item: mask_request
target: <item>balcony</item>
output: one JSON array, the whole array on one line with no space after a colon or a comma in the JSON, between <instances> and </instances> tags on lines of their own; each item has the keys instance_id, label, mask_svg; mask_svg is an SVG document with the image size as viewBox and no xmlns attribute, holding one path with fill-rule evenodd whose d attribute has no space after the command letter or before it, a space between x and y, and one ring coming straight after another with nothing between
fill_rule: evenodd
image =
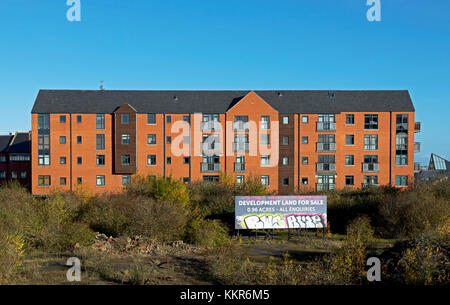
<instances>
[{"instance_id":1,"label":"balcony","mask_svg":"<svg viewBox=\"0 0 450 305\"><path fill-rule=\"evenodd\" d=\"M203 121L205 122L201 122L201 130L204 132L213 132L217 130L220 130L220 126L221 126L219 121ZM217 128L214 128L215 127Z\"/></svg>"},{"instance_id":2,"label":"balcony","mask_svg":"<svg viewBox=\"0 0 450 305\"><path fill-rule=\"evenodd\" d=\"M204 142L206 143L201 143L202 152L203 154L212 155L220 155L221 153L221 144L219 143L208 143Z\"/></svg>"},{"instance_id":3,"label":"balcony","mask_svg":"<svg viewBox=\"0 0 450 305\"><path fill-rule=\"evenodd\" d=\"M206 163L202 162L201 165L201 172L220 172L220 163Z\"/></svg>"},{"instance_id":4,"label":"balcony","mask_svg":"<svg viewBox=\"0 0 450 305\"><path fill-rule=\"evenodd\" d=\"M336 185L334 184L323 184L317 183L316 186L317 191L321 191L332 190L336 189Z\"/></svg>"},{"instance_id":5,"label":"balcony","mask_svg":"<svg viewBox=\"0 0 450 305\"><path fill-rule=\"evenodd\" d=\"M245 163L234 163L234 172L245 172Z\"/></svg>"},{"instance_id":6,"label":"balcony","mask_svg":"<svg viewBox=\"0 0 450 305\"><path fill-rule=\"evenodd\" d=\"M249 126L248 122L240 121L236 121L234 122L233 123L233 130L240 131L247 131L249 130Z\"/></svg>"},{"instance_id":7,"label":"balcony","mask_svg":"<svg viewBox=\"0 0 450 305\"><path fill-rule=\"evenodd\" d=\"M419 142L415 142L414 145L414 152L417 153L421 151L421 143Z\"/></svg>"},{"instance_id":8,"label":"balcony","mask_svg":"<svg viewBox=\"0 0 450 305\"><path fill-rule=\"evenodd\" d=\"M233 142L233 151L236 152L249 152L249 143L241 142Z\"/></svg>"},{"instance_id":9,"label":"balcony","mask_svg":"<svg viewBox=\"0 0 450 305\"><path fill-rule=\"evenodd\" d=\"M316 163L316 171L319 172L336 172L336 164L334 163Z\"/></svg>"},{"instance_id":10,"label":"balcony","mask_svg":"<svg viewBox=\"0 0 450 305\"><path fill-rule=\"evenodd\" d=\"M332 122L317 122L316 128L317 126L317 131L336 131L336 123Z\"/></svg>"},{"instance_id":11,"label":"balcony","mask_svg":"<svg viewBox=\"0 0 450 305\"><path fill-rule=\"evenodd\" d=\"M379 163L362 163L362 171L365 172L378 172L379 170Z\"/></svg>"},{"instance_id":12,"label":"balcony","mask_svg":"<svg viewBox=\"0 0 450 305\"><path fill-rule=\"evenodd\" d=\"M415 133L417 133L421 132L421 122L415 122L415 130L414 128Z\"/></svg>"},{"instance_id":13,"label":"balcony","mask_svg":"<svg viewBox=\"0 0 450 305\"><path fill-rule=\"evenodd\" d=\"M364 188L373 187L378 187L379 185L380 184L370 183L362 183L362 187Z\"/></svg>"},{"instance_id":14,"label":"balcony","mask_svg":"<svg viewBox=\"0 0 450 305\"><path fill-rule=\"evenodd\" d=\"M335 152L336 150L336 143L317 143L317 152Z\"/></svg>"}]
</instances>

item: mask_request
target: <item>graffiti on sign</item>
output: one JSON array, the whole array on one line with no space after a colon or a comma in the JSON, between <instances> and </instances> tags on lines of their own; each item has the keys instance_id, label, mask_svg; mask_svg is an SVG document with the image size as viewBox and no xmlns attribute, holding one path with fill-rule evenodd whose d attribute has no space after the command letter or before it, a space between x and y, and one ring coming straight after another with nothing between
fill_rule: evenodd
<instances>
[{"instance_id":1,"label":"graffiti on sign","mask_svg":"<svg viewBox=\"0 0 450 305\"><path fill-rule=\"evenodd\" d=\"M291 228L295 229L308 228L325 228L327 223L326 196L237 196L235 199L235 229L284 229Z\"/></svg>"}]
</instances>

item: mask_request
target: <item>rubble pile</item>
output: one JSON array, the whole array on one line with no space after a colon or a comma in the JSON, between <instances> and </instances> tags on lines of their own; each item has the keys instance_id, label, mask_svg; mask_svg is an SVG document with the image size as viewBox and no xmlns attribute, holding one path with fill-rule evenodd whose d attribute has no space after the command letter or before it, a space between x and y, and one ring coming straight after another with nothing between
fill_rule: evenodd
<instances>
[{"instance_id":1,"label":"rubble pile","mask_svg":"<svg viewBox=\"0 0 450 305\"><path fill-rule=\"evenodd\" d=\"M97 233L95 237L96 241L90 246L98 251L116 254L136 254L153 255L155 256L182 253L180 252L189 253L195 253L200 251L200 249L192 245L187 244L180 240L164 243L149 239L138 235L131 237L114 237L99 233Z\"/></svg>"}]
</instances>

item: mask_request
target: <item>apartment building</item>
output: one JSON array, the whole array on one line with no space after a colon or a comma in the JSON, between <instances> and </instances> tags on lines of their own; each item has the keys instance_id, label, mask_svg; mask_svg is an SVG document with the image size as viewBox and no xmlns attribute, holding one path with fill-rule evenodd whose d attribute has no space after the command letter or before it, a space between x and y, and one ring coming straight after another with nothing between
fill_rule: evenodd
<instances>
[{"instance_id":1,"label":"apartment building","mask_svg":"<svg viewBox=\"0 0 450 305\"><path fill-rule=\"evenodd\" d=\"M8 181L17 181L25 187L31 189L31 132L17 132L14 134L4 135L0 135L0 185L4 184Z\"/></svg>"},{"instance_id":2,"label":"apartment building","mask_svg":"<svg viewBox=\"0 0 450 305\"><path fill-rule=\"evenodd\" d=\"M251 176L259 179L272 190L287 193L309 189L322 190L349 187L359 188L369 185L405 186L414 179L414 139L415 127L414 108L408 91L301 91L297 90L267 91L140 91L80 90L40 90L32 110L32 192L36 195L44 195L54 188L73 190L80 184L97 192L119 192L136 175L170 176L186 183L198 180L217 181L222 173L234 176L237 182L244 183Z\"/></svg>"}]
</instances>

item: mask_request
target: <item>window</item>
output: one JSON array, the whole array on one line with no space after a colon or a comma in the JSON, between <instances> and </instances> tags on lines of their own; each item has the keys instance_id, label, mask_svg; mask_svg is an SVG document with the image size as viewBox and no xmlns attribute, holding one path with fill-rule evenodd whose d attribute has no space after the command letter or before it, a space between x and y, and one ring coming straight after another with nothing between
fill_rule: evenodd
<instances>
[{"instance_id":1,"label":"window","mask_svg":"<svg viewBox=\"0 0 450 305\"><path fill-rule=\"evenodd\" d=\"M335 115L333 114L319 114L318 117L318 122L330 123L334 123L335 121Z\"/></svg>"},{"instance_id":2,"label":"window","mask_svg":"<svg viewBox=\"0 0 450 305\"><path fill-rule=\"evenodd\" d=\"M354 176L345 176L345 185L348 186L354 186Z\"/></svg>"},{"instance_id":3,"label":"window","mask_svg":"<svg viewBox=\"0 0 450 305\"><path fill-rule=\"evenodd\" d=\"M408 163L408 114L398 114L396 117L396 165L407 165Z\"/></svg>"},{"instance_id":4,"label":"window","mask_svg":"<svg viewBox=\"0 0 450 305\"><path fill-rule=\"evenodd\" d=\"M262 185L267 186L269 185L269 176L261 176L260 179Z\"/></svg>"},{"instance_id":5,"label":"window","mask_svg":"<svg viewBox=\"0 0 450 305\"><path fill-rule=\"evenodd\" d=\"M302 157L302 163L303 165L307 165L308 163L308 157Z\"/></svg>"},{"instance_id":6,"label":"window","mask_svg":"<svg viewBox=\"0 0 450 305\"><path fill-rule=\"evenodd\" d=\"M289 163L289 158L287 157L283 157L282 162L283 165L288 165Z\"/></svg>"},{"instance_id":7,"label":"window","mask_svg":"<svg viewBox=\"0 0 450 305\"><path fill-rule=\"evenodd\" d=\"M378 115L376 114L368 114L364 115L364 129L378 129Z\"/></svg>"},{"instance_id":8,"label":"window","mask_svg":"<svg viewBox=\"0 0 450 305\"><path fill-rule=\"evenodd\" d=\"M354 125L354 114L346 114L346 125Z\"/></svg>"},{"instance_id":9,"label":"window","mask_svg":"<svg viewBox=\"0 0 450 305\"><path fill-rule=\"evenodd\" d=\"M188 178L190 177L183 177L183 183L185 184L189 184L190 179Z\"/></svg>"},{"instance_id":10,"label":"window","mask_svg":"<svg viewBox=\"0 0 450 305\"><path fill-rule=\"evenodd\" d=\"M308 116L302 116L302 123L306 124L307 122L308 124Z\"/></svg>"},{"instance_id":11,"label":"window","mask_svg":"<svg viewBox=\"0 0 450 305\"><path fill-rule=\"evenodd\" d=\"M65 163L66 165L66 157L60 157L60 164L64 165Z\"/></svg>"},{"instance_id":12,"label":"window","mask_svg":"<svg viewBox=\"0 0 450 305\"><path fill-rule=\"evenodd\" d=\"M147 165L151 165L152 166L156 165L156 155L148 155L147 158Z\"/></svg>"},{"instance_id":13,"label":"window","mask_svg":"<svg viewBox=\"0 0 450 305\"><path fill-rule=\"evenodd\" d=\"M77 157L77 164L81 165L82 163L82 157Z\"/></svg>"},{"instance_id":14,"label":"window","mask_svg":"<svg viewBox=\"0 0 450 305\"><path fill-rule=\"evenodd\" d=\"M60 115L59 119L60 123L66 123L66 116L64 115Z\"/></svg>"},{"instance_id":15,"label":"window","mask_svg":"<svg viewBox=\"0 0 450 305\"><path fill-rule=\"evenodd\" d=\"M326 164L335 163L335 156L333 155L319 155L318 158L318 163L324 163Z\"/></svg>"},{"instance_id":16,"label":"window","mask_svg":"<svg viewBox=\"0 0 450 305\"><path fill-rule=\"evenodd\" d=\"M354 135L346 135L345 142L346 145L354 145Z\"/></svg>"},{"instance_id":17,"label":"window","mask_svg":"<svg viewBox=\"0 0 450 305\"><path fill-rule=\"evenodd\" d=\"M302 144L308 144L308 137L307 136L303 136L302 139Z\"/></svg>"},{"instance_id":18,"label":"window","mask_svg":"<svg viewBox=\"0 0 450 305\"><path fill-rule=\"evenodd\" d=\"M11 178L13 179L17 179L17 171L11 171Z\"/></svg>"},{"instance_id":19,"label":"window","mask_svg":"<svg viewBox=\"0 0 450 305\"><path fill-rule=\"evenodd\" d=\"M51 177L48 175L43 175L41 176L42 175L38 176L38 185L41 186L50 186L51 184Z\"/></svg>"},{"instance_id":20,"label":"window","mask_svg":"<svg viewBox=\"0 0 450 305\"><path fill-rule=\"evenodd\" d=\"M270 156L268 155L264 155L262 156L261 157L261 166L268 166L270 161Z\"/></svg>"},{"instance_id":21,"label":"window","mask_svg":"<svg viewBox=\"0 0 450 305\"><path fill-rule=\"evenodd\" d=\"M171 123L171 117L169 114L166 118L166 122L169 123Z\"/></svg>"},{"instance_id":22,"label":"window","mask_svg":"<svg viewBox=\"0 0 450 305\"><path fill-rule=\"evenodd\" d=\"M82 184L82 177L77 177L77 184L80 185Z\"/></svg>"},{"instance_id":23,"label":"window","mask_svg":"<svg viewBox=\"0 0 450 305\"><path fill-rule=\"evenodd\" d=\"M287 116L283 116L282 122L284 122L282 123L286 125L289 124L289 117Z\"/></svg>"},{"instance_id":24,"label":"window","mask_svg":"<svg viewBox=\"0 0 450 305\"><path fill-rule=\"evenodd\" d=\"M6 156L0 156L0 162L6 162Z\"/></svg>"},{"instance_id":25,"label":"window","mask_svg":"<svg viewBox=\"0 0 450 305\"><path fill-rule=\"evenodd\" d=\"M239 176L236 176L236 182L239 184L243 184L245 180L245 176L241 175L237 175Z\"/></svg>"},{"instance_id":26,"label":"window","mask_svg":"<svg viewBox=\"0 0 450 305\"><path fill-rule=\"evenodd\" d=\"M77 115L77 120L76 118L77 123L82 123L82 116L81 115Z\"/></svg>"},{"instance_id":27,"label":"window","mask_svg":"<svg viewBox=\"0 0 450 305\"><path fill-rule=\"evenodd\" d=\"M148 134L147 137L147 144L151 145L155 145L156 143L156 134Z\"/></svg>"},{"instance_id":28,"label":"window","mask_svg":"<svg viewBox=\"0 0 450 305\"><path fill-rule=\"evenodd\" d=\"M166 138L166 142L167 144L171 144L171 136L167 136Z\"/></svg>"},{"instance_id":29,"label":"window","mask_svg":"<svg viewBox=\"0 0 450 305\"><path fill-rule=\"evenodd\" d=\"M219 180L219 176L215 176L208 175L204 176L203 177L203 181L216 182L220 181Z\"/></svg>"},{"instance_id":30,"label":"window","mask_svg":"<svg viewBox=\"0 0 450 305\"><path fill-rule=\"evenodd\" d=\"M376 155L365 155L364 158L364 163L378 163L378 156Z\"/></svg>"},{"instance_id":31,"label":"window","mask_svg":"<svg viewBox=\"0 0 450 305\"><path fill-rule=\"evenodd\" d=\"M171 163L171 157L167 157L166 160L166 162L169 166Z\"/></svg>"},{"instance_id":32,"label":"window","mask_svg":"<svg viewBox=\"0 0 450 305\"><path fill-rule=\"evenodd\" d=\"M289 136L284 136L282 139L282 144L284 145L288 145L289 143Z\"/></svg>"},{"instance_id":33,"label":"window","mask_svg":"<svg viewBox=\"0 0 450 305\"><path fill-rule=\"evenodd\" d=\"M285 177L286 178L282 178L282 185L284 186L288 186L289 184L289 178Z\"/></svg>"},{"instance_id":34,"label":"window","mask_svg":"<svg viewBox=\"0 0 450 305\"><path fill-rule=\"evenodd\" d=\"M148 113L147 116L147 124L152 124L150 125L156 124L156 114L152 113Z\"/></svg>"},{"instance_id":35,"label":"window","mask_svg":"<svg viewBox=\"0 0 450 305\"><path fill-rule=\"evenodd\" d=\"M66 136L60 136L60 144L66 144Z\"/></svg>"},{"instance_id":36,"label":"window","mask_svg":"<svg viewBox=\"0 0 450 305\"><path fill-rule=\"evenodd\" d=\"M130 135L128 134L122 134L121 138L121 142L123 145L127 145L130 144Z\"/></svg>"},{"instance_id":37,"label":"window","mask_svg":"<svg viewBox=\"0 0 450 305\"><path fill-rule=\"evenodd\" d=\"M96 149L99 150L104 150L105 148L105 135L103 134L97 134L96 137Z\"/></svg>"},{"instance_id":38,"label":"window","mask_svg":"<svg viewBox=\"0 0 450 305\"><path fill-rule=\"evenodd\" d=\"M104 166L105 164L105 155L97 155L96 158L96 162L97 166Z\"/></svg>"},{"instance_id":39,"label":"window","mask_svg":"<svg viewBox=\"0 0 450 305\"><path fill-rule=\"evenodd\" d=\"M123 175L125 176L122 176L122 185L125 186L129 184L130 182L131 184L131 176L127 175Z\"/></svg>"},{"instance_id":40,"label":"window","mask_svg":"<svg viewBox=\"0 0 450 305\"><path fill-rule=\"evenodd\" d=\"M105 176L103 175L97 175L96 178L96 185L99 186L105 186Z\"/></svg>"},{"instance_id":41,"label":"window","mask_svg":"<svg viewBox=\"0 0 450 305\"><path fill-rule=\"evenodd\" d=\"M121 124L129 124L130 122L130 114L121 114Z\"/></svg>"},{"instance_id":42,"label":"window","mask_svg":"<svg viewBox=\"0 0 450 305\"><path fill-rule=\"evenodd\" d=\"M269 145L270 143L269 144L270 140L270 135L266 134L262 134L261 137L261 145Z\"/></svg>"},{"instance_id":43,"label":"window","mask_svg":"<svg viewBox=\"0 0 450 305\"><path fill-rule=\"evenodd\" d=\"M183 116L183 122L190 123L190 117L188 116Z\"/></svg>"},{"instance_id":44,"label":"window","mask_svg":"<svg viewBox=\"0 0 450 305\"><path fill-rule=\"evenodd\" d=\"M345 165L349 166L354 165L354 155L346 155L345 158Z\"/></svg>"},{"instance_id":45,"label":"window","mask_svg":"<svg viewBox=\"0 0 450 305\"><path fill-rule=\"evenodd\" d=\"M183 157L183 164L189 164L190 162L190 157Z\"/></svg>"},{"instance_id":46,"label":"window","mask_svg":"<svg viewBox=\"0 0 450 305\"><path fill-rule=\"evenodd\" d=\"M308 185L308 178L306 177L302 177L302 184L304 185Z\"/></svg>"},{"instance_id":47,"label":"window","mask_svg":"<svg viewBox=\"0 0 450 305\"><path fill-rule=\"evenodd\" d=\"M105 115L103 114L96 114L96 129L99 130L105 129Z\"/></svg>"},{"instance_id":48,"label":"window","mask_svg":"<svg viewBox=\"0 0 450 305\"><path fill-rule=\"evenodd\" d=\"M363 181L364 185L378 185L378 176L364 176Z\"/></svg>"},{"instance_id":49,"label":"window","mask_svg":"<svg viewBox=\"0 0 450 305\"><path fill-rule=\"evenodd\" d=\"M364 135L364 150L377 150L378 148L378 136L376 135Z\"/></svg>"},{"instance_id":50,"label":"window","mask_svg":"<svg viewBox=\"0 0 450 305\"><path fill-rule=\"evenodd\" d=\"M130 155L122 155L121 158L121 163L123 166L127 166L130 165Z\"/></svg>"},{"instance_id":51,"label":"window","mask_svg":"<svg viewBox=\"0 0 450 305\"><path fill-rule=\"evenodd\" d=\"M77 144L82 144L82 136L77 136Z\"/></svg>"},{"instance_id":52,"label":"window","mask_svg":"<svg viewBox=\"0 0 450 305\"><path fill-rule=\"evenodd\" d=\"M408 176L396 176L395 179L395 185L398 186L407 186L408 184Z\"/></svg>"},{"instance_id":53,"label":"window","mask_svg":"<svg viewBox=\"0 0 450 305\"><path fill-rule=\"evenodd\" d=\"M270 129L270 121L269 116L261 116L261 121L260 123L261 129L266 130Z\"/></svg>"},{"instance_id":54,"label":"window","mask_svg":"<svg viewBox=\"0 0 450 305\"><path fill-rule=\"evenodd\" d=\"M30 154L22 153L16 153L14 154L10 154L9 159L11 161L16 162L25 161L29 161L31 160L31 156Z\"/></svg>"},{"instance_id":55,"label":"window","mask_svg":"<svg viewBox=\"0 0 450 305\"><path fill-rule=\"evenodd\" d=\"M0 179L6 179L6 171L0 171Z\"/></svg>"},{"instance_id":56,"label":"window","mask_svg":"<svg viewBox=\"0 0 450 305\"><path fill-rule=\"evenodd\" d=\"M408 158L407 154L397 154L396 157L396 165L407 165L408 163Z\"/></svg>"},{"instance_id":57,"label":"window","mask_svg":"<svg viewBox=\"0 0 450 305\"><path fill-rule=\"evenodd\" d=\"M66 185L67 184L67 180L66 177L60 177L60 185Z\"/></svg>"},{"instance_id":58,"label":"window","mask_svg":"<svg viewBox=\"0 0 450 305\"><path fill-rule=\"evenodd\" d=\"M21 171L21 178L24 179L27 177L27 172L25 171Z\"/></svg>"},{"instance_id":59,"label":"window","mask_svg":"<svg viewBox=\"0 0 450 305\"><path fill-rule=\"evenodd\" d=\"M205 122L214 121L219 122L219 114L208 114L204 113L202 117L202 121Z\"/></svg>"}]
</instances>

